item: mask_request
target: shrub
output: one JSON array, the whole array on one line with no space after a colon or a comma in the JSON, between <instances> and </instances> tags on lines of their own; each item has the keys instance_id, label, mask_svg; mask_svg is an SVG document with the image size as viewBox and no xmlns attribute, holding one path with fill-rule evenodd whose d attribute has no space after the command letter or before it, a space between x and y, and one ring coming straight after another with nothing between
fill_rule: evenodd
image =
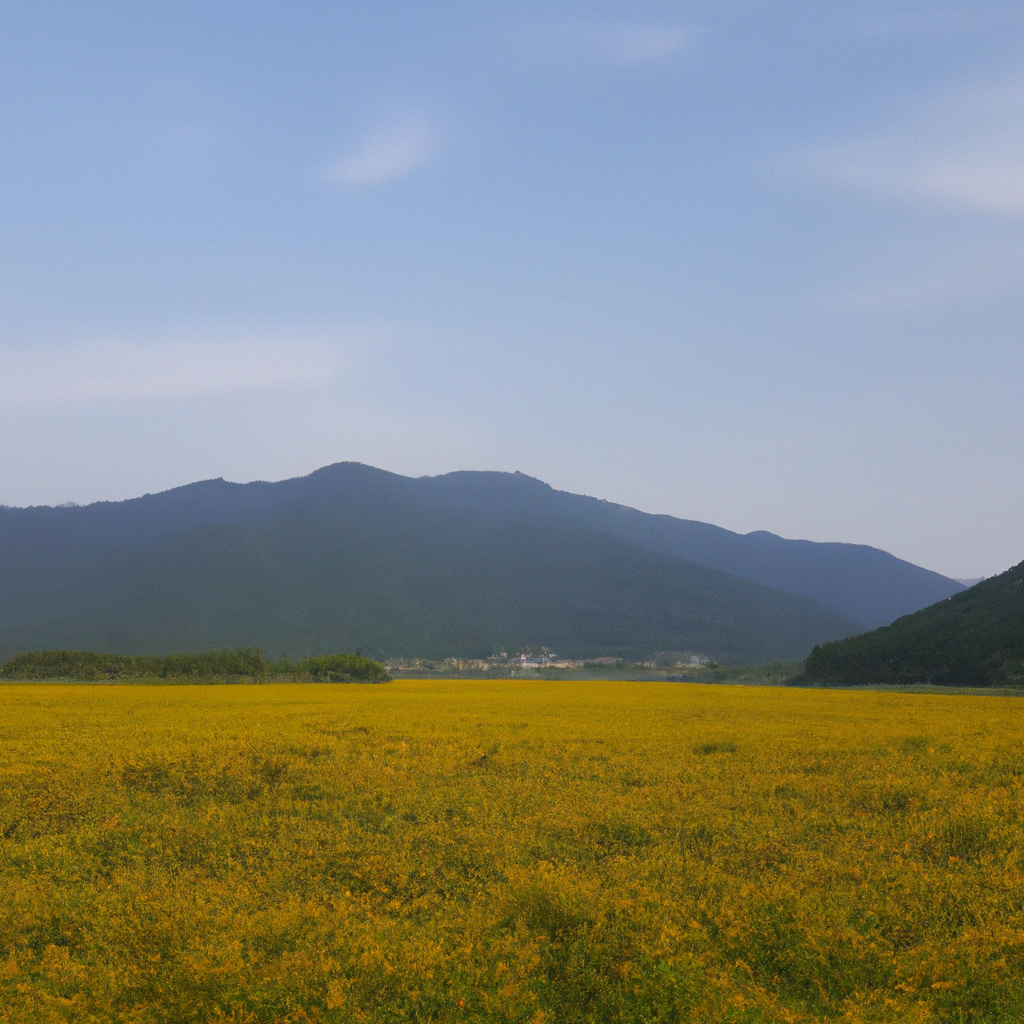
<instances>
[{"instance_id":1,"label":"shrub","mask_svg":"<svg viewBox=\"0 0 1024 1024\"><path fill-rule=\"evenodd\" d=\"M297 666L298 673L309 676L312 680L320 682L386 682L391 678L380 663L356 654L336 654L303 659Z\"/></svg>"}]
</instances>

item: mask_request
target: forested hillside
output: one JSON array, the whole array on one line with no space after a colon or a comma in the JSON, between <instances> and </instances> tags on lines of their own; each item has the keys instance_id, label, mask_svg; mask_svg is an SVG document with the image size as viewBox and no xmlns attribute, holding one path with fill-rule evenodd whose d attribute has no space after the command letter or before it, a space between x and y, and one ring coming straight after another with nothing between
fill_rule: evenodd
<instances>
[{"instance_id":1,"label":"forested hillside","mask_svg":"<svg viewBox=\"0 0 1024 1024\"><path fill-rule=\"evenodd\" d=\"M1024 685L1024 562L1002 574L979 583L970 589L875 631L815 648L806 663L806 675L813 681L841 683L926 683L967 686Z\"/></svg>"},{"instance_id":2,"label":"forested hillside","mask_svg":"<svg viewBox=\"0 0 1024 1024\"><path fill-rule=\"evenodd\" d=\"M215 480L125 502L72 508L0 509L0 655L53 648L153 654L218 647L257 646L270 654L306 655L356 649L372 656L475 657L547 646L564 656L643 657L658 651L700 652L724 663L802 658L814 644L858 632L858 623L806 598L770 588L620 538L556 507L563 499L538 481L504 473L412 480L349 463L281 484L234 485Z\"/></svg>"}]
</instances>

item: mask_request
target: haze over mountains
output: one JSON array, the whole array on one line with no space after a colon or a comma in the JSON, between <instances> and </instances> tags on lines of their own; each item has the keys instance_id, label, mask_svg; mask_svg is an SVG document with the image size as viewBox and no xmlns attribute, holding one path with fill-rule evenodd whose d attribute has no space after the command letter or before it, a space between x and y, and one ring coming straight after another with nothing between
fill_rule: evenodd
<instances>
[{"instance_id":1,"label":"haze over mountains","mask_svg":"<svg viewBox=\"0 0 1024 1024\"><path fill-rule=\"evenodd\" d=\"M956 582L867 546L786 540L764 532L741 535L704 523L647 514L602 500L561 492L522 474L464 472L414 480L355 463L339 463L298 479L237 485L214 479L127 501L76 507L0 508L0 655L53 646L145 654L243 644L295 655L358 649L373 656L478 657L546 646L568 657L609 655L634 658L660 651L698 651L724 662L803 658L813 646L882 625L964 589Z\"/></svg>"}]
</instances>

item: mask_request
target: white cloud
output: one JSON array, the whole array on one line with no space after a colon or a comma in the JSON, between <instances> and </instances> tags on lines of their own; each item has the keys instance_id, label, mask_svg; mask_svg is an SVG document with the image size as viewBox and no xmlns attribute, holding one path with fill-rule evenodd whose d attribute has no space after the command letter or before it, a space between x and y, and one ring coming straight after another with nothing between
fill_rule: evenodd
<instances>
[{"instance_id":1,"label":"white cloud","mask_svg":"<svg viewBox=\"0 0 1024 1024\"><path fill-rule=\"evenodd\" d=\"M689 41L689 34L681 29L658 29L633 27L602 33L599 40L606 52L614 59L627 63L655 61L663 60L675 55L685 48Z\"/></svg>"},{"instance_id":2,"label":"white cloud","mask_svg":"<svg viewBox=\"0 0 1024 1024\"><path fill-rule=\"evenodd\" d=\"M438 141L436 129L424 116L414 116L376 129L363 138L353 150L324 169L324 178L331 183L350 185L377 184L406 176L430 160L436 153Z\"/></svg>"},{"instance_id":3,"label":"white cloud","mask_svg":"<svg viewBox=\"0 0 1024 1024\"><path fill-rule=\"evenodd\" d=\"M548 48L608 64L630 65L663 61L675 56L687 48L691 40L691 32L678 26L654 26L589 20L550 22L541 27L541 38Z\"/></svg>"},{"instance_id":4,"label":"white cloud","mask_svg":"<svg viewBox=\"0 0 1024 1024\"><path fill-rule=\"evenodd\" d=\"M341 366L336 346L323 339L297 338L235 338L187 337L157 342L135 343L118 340L96 340L61 346L0 349L0 377L5 383L6 405L42 405L204 396L316 384L330 378Z\"/></svg>"},{"instance_id":5,"label":"white cloud","mask_svg":"<svg viewBox=\"0 0 1024 1024\"><path fill-rule=\"evenodd\" d=\"M806 177L896 201L923 204L942 209L1015 218L1024 217L1024 87L1015 82L998 87L942 96L917 111L916 116L903 118L895 130L871 136L848 139L808 149L788 161L788 169Z\"/></svg>"}]
</instances>

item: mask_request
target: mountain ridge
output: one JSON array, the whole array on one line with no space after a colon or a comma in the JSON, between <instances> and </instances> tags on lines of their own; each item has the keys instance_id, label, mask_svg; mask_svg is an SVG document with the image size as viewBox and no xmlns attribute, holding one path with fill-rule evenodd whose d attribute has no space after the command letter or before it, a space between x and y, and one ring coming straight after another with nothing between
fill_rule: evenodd
<instances>
[{"instance_id":1,"label":"mountain ridge","mask_svg":"<svg viewBox=\"0 0 1024 1024\"><path fill-rule=\"evenodd\" d=\"M293 504L338 497L371 480L391 493L456 507L527 512L543 511L569 516L644 547L686 559L754 582L812 599L871 630L965 589L960 583L866 545L786 539L764 530L741 534L708 523L643 512L622 504L559 490L526 474L463 470L432 477L405 477L359 463L336 463L305 475L276 482L258 481L242 484L215 478L119 502L98 502L76 507L96 516L146 502L163 505L164 518L174 510L176 530L218 522L234 522L265 517ZM182 519L182 512L196 512L196 504L176 500L199 494L205 497L205 513ZM59 514L77 510L58 507L32 506ZM124 537L126 523L116 523L119 537ZM150 536L168 532L150 529Z\"/></svg>"},{"instance_id":2,"label":"mountain ridge","mask_svg":"<svg viewBox=\"0 0 1024 1024\"><path fill-rule=\"evenodd\" d=\"M814 564L800 583L805 591L853 589L846 605L856 605L858 584L824 545L786 541L764 532L744 536L709 525L648 514L600 499L570 494L524 474L462 471L435 477L408 478L357 463L336 463L299 478L238 484L216 478L117 502L0 510L0 647L7 650L50 638L120 647L267 644L292 646L292 653L321 653L326 643L359 643L376 653L454 654L495 644L534 643L592 654L676 649L680 643L726 660L802 656L815 643L859 632L865 621L804 593L770 584L795 549ZM902 575L900 601L919 602L920 582L957 589L959 585L873 549L864 549L891 574ZM344 574L349 603L330 590L296 538L314 538ZM321 625L317 636L299 622L311 586L336 612L332 625L312 607L302 614ZM181 628L161 631L142 612L158 617L154 594L164 594L160 613ZM456 543L451 530L460 529L502 556ZM549 605L538 582L545 574L561 605ZM447 582L447 594L436 594L425 567ZM745 548L757 554L731 573L719 566L741 560ZM359 609L372 606L381 617L374 627ZM292 572L291 564L306 566L309 587ZM652 581L657 600L643 596L645 573ZM587 577L574 583L573 551ZM516 581L518 596L503 592L504 579ZM541 607L549 621L563 623L545 634ZM701 600L716 610L712 616L698 614ZM377 554L357 557L355 545ZM489 623L483 633L468 620ZM517 537L515 552L501 545ZM452 565L437 561L443 549ZM291 620L291 633L276 625ZM273 597L289 593L291 604ZM445 641L461 649L440 650ZM466 576L449 571L457 563Z\"/></svg>"}]
</instances>

